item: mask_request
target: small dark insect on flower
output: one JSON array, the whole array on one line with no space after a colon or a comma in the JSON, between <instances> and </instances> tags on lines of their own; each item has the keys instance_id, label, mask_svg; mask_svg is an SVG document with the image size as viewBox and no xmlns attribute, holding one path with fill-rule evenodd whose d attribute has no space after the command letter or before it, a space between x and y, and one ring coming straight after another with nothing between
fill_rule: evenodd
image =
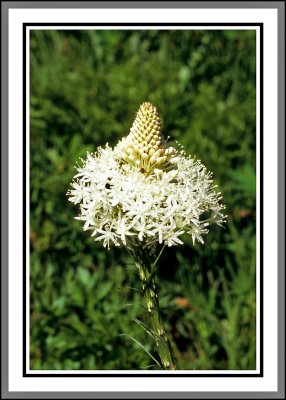
<instances>
[{"instance_id":1,"label":"small dark insect on flower","mask_svg":"<svg viewBox=\"0 0 286 400\"><path fill-rule=\"evenodd\" d=\"M141 168L140 171L142 173L146 173L146 172L144 168Z\"/></svg>"}]
</instances>

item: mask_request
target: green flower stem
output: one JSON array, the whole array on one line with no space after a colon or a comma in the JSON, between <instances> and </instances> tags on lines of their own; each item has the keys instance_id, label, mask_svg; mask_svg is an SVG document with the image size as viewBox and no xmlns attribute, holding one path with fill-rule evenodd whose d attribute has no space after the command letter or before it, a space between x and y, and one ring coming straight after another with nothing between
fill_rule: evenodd
<instances>
[{"instance_id":1,"label":"green flower stem","mask_svg":"<svg viewBox=\"0 0 286 400\"><path fill-rule=\"evenodd\" d=\"M153 332L152 332L157 348L158 353L160 357L161 361L162 368L165 370L176 370L177 368L175 364L174 357L172 353L172 349L163 323L160 310L158 297L157 290L155 283L156 264L145 262L148 260L140 260L139 262L137 257L136 265L138 269L140 277L147 310L151 323Z\"/></svg>"}]
</instances>

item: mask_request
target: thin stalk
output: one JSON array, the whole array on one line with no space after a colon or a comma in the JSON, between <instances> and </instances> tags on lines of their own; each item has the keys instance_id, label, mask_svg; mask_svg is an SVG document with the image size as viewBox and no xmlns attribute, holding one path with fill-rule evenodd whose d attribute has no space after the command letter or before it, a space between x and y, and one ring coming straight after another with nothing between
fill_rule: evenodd
<instances>
[{"instance_id":1,"label":"thin stalk","mask_svg":"<svg viewBox=\"0 0 286 400\"><path fill-rule=\"evenodd\" d=\"M136 264L141 281L146 307L153 331L155 333L154 338L159 356L161 361L162 368L165 370L177 370L172 350L162 318L160 308L157 289L155 282L156 264L148 262L148 260L142 258L139 260L137 256Z\"/></svg>"}]
</instances>

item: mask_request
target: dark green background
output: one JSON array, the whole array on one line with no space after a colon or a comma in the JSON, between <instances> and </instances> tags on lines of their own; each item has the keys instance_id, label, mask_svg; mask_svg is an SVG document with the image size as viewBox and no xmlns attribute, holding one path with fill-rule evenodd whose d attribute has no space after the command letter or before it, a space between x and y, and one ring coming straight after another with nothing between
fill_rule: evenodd
<instances>
[{"instance_id":1,"label":"dark green background","mask_svg":"<svg viewBox=\"0 0 286 400\"><path fill-rule=\"evenodd\" d=\"M185 245L167 249L161 258L158 279L163 316L181 369L255 369L256 301L255 285L256 273L255 203L256 199L255 173L256 120L255 61L256 45L255 32L238 30L172 31L145 30L99 31L94 30L46 31L31 31L30 52L30 164L31 227L30 296L31 305L30 360L32 369L155 369L154 362L128 335L139 341L156 357L152 339L134 322L134 317L146 322L138 275L124 248L107 250L83 232L81 222L74 220L78 209L67 201L66 194L75 171L74 167L79 158L107 142L112 145L129 132L135 113L142 102L150 101L157 106L164 120L163 134L183 144L187 152L198 157L213 173L227 207L228 218L224 229L213 225L203 244L191 245L191 238L185 236Z\"/></svg>"}]
</instances>

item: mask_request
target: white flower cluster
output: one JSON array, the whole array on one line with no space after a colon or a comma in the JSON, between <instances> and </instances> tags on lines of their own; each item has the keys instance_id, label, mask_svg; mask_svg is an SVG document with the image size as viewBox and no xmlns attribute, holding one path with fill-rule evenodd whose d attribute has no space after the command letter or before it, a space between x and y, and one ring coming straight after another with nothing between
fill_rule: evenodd
<instances>
[{"instance_id":1,"label":"white flower cluster","mask_svg":"<svg viewBox=\"0 0 286 400\"><path fill-rule=\"evenodd\" d=\"M88 154L82 166L77 168L77 172L71 184L72 188L68 192L69 200L76 204L80 204L80 214L77 219L84 221L84 230L91 230L95 240L102 240L104 247L110 248L110 244L130 246L134 242L141 242L146 247L159 243L169 246L182 244L181 235L185 233L190 234L194 244L196 240L203 243L202 235L207 234L209 222L214 222L220 225L224 220L222 211L224 207L220 202L221 196L216 191L211 178L211 174L199 161L185 155L183 151L177 152L167 163L154 162L154 168L149 167L146 173L146 157L140 158L139 152L137 159L144 161L145 168L132 157L131 162L122 155L122 145L113 149L108 144L103 148L99 148L95 154ZM154 155L152 151L150 157ZM162 163L163 167L159 168Z\"/></svg>"}]
</instances>

